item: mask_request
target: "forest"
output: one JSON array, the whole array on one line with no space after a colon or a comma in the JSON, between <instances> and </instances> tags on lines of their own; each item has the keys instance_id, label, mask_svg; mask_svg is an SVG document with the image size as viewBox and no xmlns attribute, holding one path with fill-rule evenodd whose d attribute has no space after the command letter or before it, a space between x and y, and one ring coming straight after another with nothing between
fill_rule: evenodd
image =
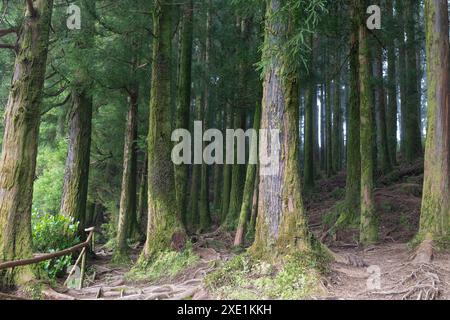
<instances>
[{"instance_id":1,"label":"forest","mask_svg":"<svg viewBox=\"0 0 450 320\"><path fill-rule=\"evenodd\" d=\"M0 300L446 300L450 299L450 87L449 0L1 0L0 17Z\"/></svg>"}]
</instances>

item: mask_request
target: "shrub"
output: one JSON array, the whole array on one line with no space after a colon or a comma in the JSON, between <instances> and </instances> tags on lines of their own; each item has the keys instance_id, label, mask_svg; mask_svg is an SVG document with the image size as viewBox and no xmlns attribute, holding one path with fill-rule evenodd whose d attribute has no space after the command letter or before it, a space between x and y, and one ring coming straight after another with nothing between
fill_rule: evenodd
<instances>
[{"instance_id":1,"label":"shrub","mask_svg":"<svg viewBox=\"0 0 450 320\"><path fill-rule=\"evenodd\" d=\"M72 218L69 218L62 215L53 215L48 213L40 212L37 210L33 210L32 217L33 251L41 253L51 253L68 248L80 242L80 240L77 236L78 222L75 223ZM66 269L71 263L72 255L68 255L56 259L45 261L39 264L40 269L50 278L54 278L64 273Z\"/></svg>"}]
</instances>

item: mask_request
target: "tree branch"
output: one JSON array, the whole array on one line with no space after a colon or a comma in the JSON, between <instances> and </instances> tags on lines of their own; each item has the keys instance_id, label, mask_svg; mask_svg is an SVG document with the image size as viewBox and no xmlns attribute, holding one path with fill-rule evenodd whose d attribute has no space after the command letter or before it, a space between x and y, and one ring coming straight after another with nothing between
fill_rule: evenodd
<instances>
[{"instance_id":1,"label":"tree branch","mask_svg":"<svg viewBox=\"0 0 450 320\"><path fill-rule=\"evenodd\" d=\"M47 113L53 109L59 107L63 106L64 105L70 100L71 94L69 93L63 101L49 106L46 108L41 112L41 116L45 115Z\"/></svg>"},{"instance_id":2,"label":"tree branch","mask_svg":"<svg viewBox=\"0 0 450 320\"><path fill-rule=\"evenodd\" d=\"M0 43L0 49L10 49L16 52L17 52L17 48L16 45L6 44L4 44Z\"/></svg>"},{"instance_id":3,"label":"tree branch","mask_svg":"<svg viewBox=\"0 0 450 320\"><path fill-rule=\"evenodd\" d=\"M6 29L0 30L0 37L2 37L9 34L14 33L18 34L16 33L18 32L17 28L8 28L10 29Z\"/></svg>"}]
</instances>

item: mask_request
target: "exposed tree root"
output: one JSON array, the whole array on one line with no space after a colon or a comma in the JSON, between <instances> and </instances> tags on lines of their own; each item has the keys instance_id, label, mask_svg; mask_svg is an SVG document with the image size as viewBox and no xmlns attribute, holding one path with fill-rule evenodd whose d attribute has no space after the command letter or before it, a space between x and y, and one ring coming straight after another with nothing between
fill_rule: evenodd
<instances>
[{"instance_id":1,"label":"exposed tree root","mask_svg":"<svg viewBox=\"0 0 450 320\"><path fill-rule=\"evenodd\" d=\"M378 295L391 296L391 297L403 300L435 300L439 298L442 291L442 282L439 276L441 272L438 268L431 264L421 264L416 266L410 274L399 281L395 285L390 287L388 290L382 291L370 292L374 295Z\"/></svg>"},{"instance_id":2,"label":"exposed tree root","mask_svg":"<svg viewBox=\"0 0 450 320\"><path fill-rule=\"evenodd\" d=\"M324 250L332 257L335 262L343 264L361 268L361 267L365 267L368 265L367 264L360 256L352 254L346 254L344 255L333 252L332 250L325 246L323 246Z\"/></svg>"},{"instance_id":3,"label":"exposed tree root","mask_svg":"<svg viewBox=\"0 0 450 320\"><path fill-rule=\"evenodd\" d=\"M424 240L420 245L412 258L414 264L426 264L430 263L433 259L433 241L431 240Z\"/></svg>"}]
</instances>

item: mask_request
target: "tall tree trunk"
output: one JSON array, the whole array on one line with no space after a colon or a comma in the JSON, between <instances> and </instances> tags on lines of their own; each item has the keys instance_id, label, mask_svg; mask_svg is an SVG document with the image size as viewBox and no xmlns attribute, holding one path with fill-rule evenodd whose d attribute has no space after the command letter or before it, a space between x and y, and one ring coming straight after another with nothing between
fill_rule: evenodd
<instances>
[{"instance_id":1,"label":"tall tree trunk","mask_svg":"<svg viewBox=\"0 0 450 320\"><path fill-rule=\"evenodd\" d=\"M243 196L242 204L239 216L239 221L235 237L234 244L235 246L239 246L243 245L244 240L244 236L246 232L250 212L252 208L252 204L255 187L255 183L257 164L248 164L247 169L244 189ZM255 111L253 128L258 135L260 124L261 108L258 104ZM253 137L251 141L250 146L250 155L257 155L258 150L257 143L257 137Z\"/></svg>"},{"instance_id":2,"label":"tall tree trunk","mask_svg":"<svg viewBox=\"0 0 450 320\"><path fill-rule=\"evenodd\" d=\"M320 128L321 128L320 132L321 150L321 154L320 158L321 162L320 164L321 166L321 170L326 173L326 131L325 126L326 120L325 103L326 105L325 92L325 86L323 83L321 86L321 101L320 120L321 124Z\"/></svg>"},{"instance_id":3,"label":"tall tree trunk","mask_svg":"<svg viewBox=\"0 0 450 320\"><path fill-rule=\"evenodd\" d=\"M17 45L18 47L10 93L5 111L5 125L0 162L0 262L32 257L31 221L31 211L36 162L41 102L46 69L46 64L49 40L49 33L53 7L53 0L35 0L33 4L33 12L27 10L19 32ZM26 266L0 271L0 287L8 287L12 285L24 283L34 278L31 267Z\"/></svg>"},{"instance_id":4,"label":"tall tree trunk","mask_svg":"<svg viewBox=\"0 0 450 320\"><path fill-rule=\"evenodd\" d=\"M314 54L312 49L310 56L309 54L310 64L309 70L310 74L308 81L307 89L305 91L305 96L306 104L305 102L304 141L304 184L306 190L311 190L314 186L315 175L314 168L315 159L314 155L315 149L315 135L314 128L315 130L314 121L315 120L314 113L317 98L316 95L316 90L313 73L314 67L314 59L313 61ZM313 47L313 36L312 34L310 40L311 47Z\"/></svg>"},{"instance_id":5,"label":"tall tree trunk","mask_svg":"<svg viewBox=\"0 0 450 320\"><path fill-rule=\"evenodd\" d=\"M146 151L145 152L144 161L140 172L139 187L139 199L137 219L137 223L138 229L141 234L144 234L144 227L143 229L144 223L148 220L146 219L148 208L147 199L148 199L147 195L148 177L148 155Z\"/></svg>"},{"instance_id":6,"label":"tall tree trunk","mask_svg":"<svg viewBox=\"0 0 450 320\"><path fill-rule=\"evenodd\" d=\"M334 93L333 116L333 124L332 128L333 132L332 147L332 161L333 159L332 166L334 172L339 172L341 169L341 142L342 138L340 134L341 134L342 119L341 108L341 90L340 75L338 75L335 80L334 85ZM339 62L339 59L336 61Z\"/></svg>"},{"instance_id":7,"label":"tall tree trunk","mask_svg":"<svg viewBox=\"0 0 450 320\"><path fill-rule=\"evenodd\" d=\"M449 28L448 11L448 4L446 0L425 0L427 72L428 90L428 125L426 142L424 183L420 223L419 239L423 241L417 252L416 262L425 263L431 261L433 241L447 239L450 235L450 111L449 102L450 94L449 65L449 41L448 32Z\"/></svg>"},{"instance_id":8,"label":"tall tree trunk","mask_svg":"<svg viewBox=\"0 0 450 320\"><path fill-rule=\"evenodd\" d=\"M405 9L406 24L406 65L407 69L406 80L406 91L405 122L405 157L406 161L411 162L423 154L421 138L420 124L420 94L418 90L417 52L418 51L416 35L416 24L415 13L418 9L418 2L415 0L405 0L406 10Z\"/></svg>"},{"instance_id":9,"label":"tall tree trunk","mask_svg":"<svg viewBox=\"0 0 450 320\"><path fill-rule=\"evenodd\" d=\"M333 143L332 130L332 110L331 87L331 81L327 79L326 88L326 104L325 106L326 110L325 115L325 119L326 125L325 123L326 145L326 172L328 177L330 177L334 174L333 169L333 156L332 147Z\"/></svg>"},{"instance_id":10,"label":"tall tree trunk","mask_svg":"<svg viewBox=\"0 0 450 320\"><path fill-rule=\"evenodd\" d=\"M230 196L229 201L228 212L225 221L225 225L227 229L234 230L238 222L239 214L242 203L242 195L244 187L245 181L245 172L246 164L237 164L237 147L235 144L235 163L232 167L231 172L231 177ZM242 110L235 110L234 122L234 126L235 130L241 129L245 131L245 112Z\"/></svg>"},{"instance_id":11,"label":"tall tree trunk","mask_svg":"<svg viewBox=\"0 0 450 320\"><path fill-rule=\"evenodd\" d=\"M202 164L198 164L194 163L192 166L191 182L190 189L190 194L188 212L187 222L188 230L195 231L199 223L200 217L199 211L200 209L199 204L200 194L202 183ZM195 121L202 121L202 96L201 92L197 92L195 100Z\"/></svg>"},{"instance_id":12,"label":"tall tree trunk","mask_svg":"<svg viewBox=\"0 0 450 320\"><path fill-rule=\"evenodd\" d=\"M257 224L255 240L250 252L257 257L273 257L279 254L291 252L308 252L312 250L311 238L309 233L302 199L300 174L298 157L299 133L298 83L297 78L298 72L292 65L291 61L282 55L273 55L265 67L264 78L261 123L261 129L272 130L279 130L280 145L277 151L276 142L268 138L267 150L275 150L279 166L268 175L263 174L264 168L260 167L259 199ZM265 41L263 60L275 48L279 48L287 33L289 23L284 22L282 17L272 13L280 11L280 0L271 0L267 3Z\"/></svg>"},{"instance_id":13,"label":"tall tree trunk","mask_svg":"<svg viewBox=\"0 0 450 320\"><path fill-rule=\"evenodd\" d=\"M395 1L396 21L397 19L398 34L396 40L397 46L399 50L398 61L398 70L399 68L398 76L400 91L400 148L401 154L404 160L405 153L406 147L406 112L407 114L406 107L407 93L406 86L406 75L407 71L406 60L405 29L405 24L404 9L405 5L404 1Z\"/></svg>"},{"instance_id":14,"label":"tall tree trunk","mask_svg":"<svg viewBox=\"0 0 450 320\"><path fill-rule=\"evenodd\" d=\"M222 197L223 175L223 164L214 164L213 175L213 211L216 213L221 211L222 203ZM217 104L215 113L216 111L215 123L216 127L223 131L224 123L224 113L220 106Z\"/></svg>"},{"instance_id":15,"label":"tall tree trunk","mask_svg":"<svg viewBox=\"0 0 450 320\"><path fill-rule=\"evenodd\" d=\"M126 257L128 250L127 239L132 236L132 231L136 230L137 222L136 218L137 198L136 188L137 186L137 140L138 118L138 95L137 90L131 90L129 96L129 108L127 116L125 136L124 146L123 161L122 179L120 203L119 215L117 233L117 244L114 259L118 262L129 259Z\"/></svg>"},{"instance_id":16,"label":"tall tree trunk","mask_svg":"<svg viewBox=\"0 0 450 320\"><path fill-rule=\"evenodd\" d=\"M60 210L61 213L80 222L79 227L79 231L82 235L85 225L85 219L89 174L92 120L92 112L93 100L90 87L92 83L89 71L82 63L81 66L76 72L72 85L72 108L69 114L69 140ZM94 21L89 15L84 15L85 31L75 39L77 50L88 50L93 47ZM84 11L94 10L95 6L95 2L90 2L83 0L80 5ZM82 58L77 56L76 61Z\"/></svg>"},{"instance_id":17,"label":"tall tree trunk","mask_svg":"<svg viewBox=\"0 0 450 320\"><path fill-rule=\"evenodd\" d=\"M70 112L68 153L67 154L63 189L60 212L65 215L71 217L76 221L80 221L80 231L84 229L86 204L88 188L89 167L91 138L92 102L92 98L85 88L80 92L75 89L72 93L72 109Z\"/></svg>"},{"instance_id":18,"label":"tall tree trunk","mask_svg":"<svg viewBox=\"0 0 450 320\"><path fill-rule=\"evenodd\" d=\"M153 31L156 36L153 43L152 83L151 90L148 147L148 156L149 160L148 171L148 215L147 238L144 248L142 258L146 260L163 250L172 249L180 250L184 247L186 239L185 231L181 219L181 215L177 212L176 203L176 197L173 164L171 160L171 133L170 110L171 65L170 61L171 55L172 23L171 19L173 4L173 0L156 0L153 18Z\"/></svg>"},{"instance_id":19,"label":"tall tree trunk","mask_svg":"<svg viewBox=\"0 0 450 320\"><path fill-rule=\"evenodd\" d=\"M350 77L349 81L350 89L349 105L347 127L347 165L346 188L344 209L341 213L336 224L337 228L346 226L355 223L359 215L360 209L361 181L361 164L360 141L360 101L359 78L359 23L357 6L353 4L352 32L350 42Z\"/></svg>"},{"instance_id":20,"label":"tall tree trunk","mask_svg":"<svg viewBox=\"0 0 450 320\"><path fill-rule=\"evenodd\" d=\"M209 89L210 83L210 54L211 40L210 36L211 20L211 0L208 0L205 5L206 7L206 24L205 28L206 34L204 56L204 65L205 71L203 83L204 99L203 110L202 115L204 130L208 130L209 113L211 112L210 107L210 93ZM207 164L202 160L201 171L201 182L199 204L199 224L200 232L209 229L211 222L209 199L209 169ZM202 147L206 148L206 143L204 142Z\"/></svg>"},{"instance_id":21,"label":"tall tree trunk","mask_svg":"<svg viewBox=\"0 0 450 320\"><path fill-rule=\"evenodd\" d=\"M223 167L223 176L222 199L221 221L224 222L227 216L229 207L230 197L231 183L232 165L225 163ZM225 113L226 120L225 123L225 130L233 128L233 111L231 105L227 102Z\"/></svg>"},{"instance_id":22,"label":"tall tree trunk","mask_svg":"<svg viewBox=\"0 0 450 320\"><path fill-rule=\"evenodd\" d=\"M305 93L306 97L305 114L305 133L304 156L304 182L306 190L310 190L314 187L315 183L314 156L314 138L315 134L314 129L314 106L316 102L316 89L314 84L310 84L308 88Z\"/></svg>"},{"instance_id":23,"label":"tall tree trunk","mask_svg":"<svg viewBox=\"0 0 450 320\"><path fill-rule=\"evenodd\" d=\"M360 141L361 163L361 213L360 236L360 241L363 245L367 245L376 242L378 238L378 230L376 218L373 188L374 190L374 159L373 155L374 149L373 122L374 124L373 113L374 107L371 89L371 70L370 53L368 45L368 30L363 22L359 28L359 72L360 94ZM360 4L360 17L362 17L365 8L364 4Z\"/></svg>"},{"instance_id":24,"label":"tall tree trunk","mask_svg":"<svg viewBox=\"0 0 450 320\"><path fill-rule=\"evenodd\" d=\"M256 170L254 187L252 199L252 205L249 224L247 232L246 237L250 239L253 239L255 234L256 221L258 212L258 208L259 186L259 166L257 166Z\"/></svg>"},{"instance_id":25,"label":"tall tree trunk","mask_svg":"<svg viewBox=\"0 0 450 320\"><path fill-rule=\"evenodd\" d=\"M189 117L191 101L191 81L193 34L193 0L188 0L183 6L183 12L181 30L181 41L179 59L180 68L178 82L178 87L176 109L176 128L189 130ZM181 215L184 223L186 226L186 216L188 180L188 165L185 164L181 165L175 166L175 180L177 204L177 210L179 215Z\"/></svg>"},{"instance_id":26,"label":"tall tree trunk","mask_svg":"<svg viewBox=\"0 0 450 320\"><path fill-rule=\"evenodd\" d=\"M388 147L391 163L394 167L397 163L397 116L398 112L397 89L397 85L396 76L397 72L395 39L389 38L388 43L387 55L388 63L388 81L387 85L388 95L388 104L386 114L387 137ZM387 11L391 22L394 22L393 5L394 0L387 0Z\"/></svg>"},{"instance_id":27,"label":"tall tree trunk","mask_svg":"<svg viewBox=\"0 0 450 320\"><path fill-rule=\"evenodd\" d=\"M385 91L384 88L383 65L383 52L381 47L378 47L376 51L375 62L375 74L377 83L376 92L376 100L377 106L376 111L377 121L377 151L378 155L377 157L380 169L383 174L389 173L392 169L391 160L389 153L389 149L387 136L386 113Z\"/></svg>"}]
</instances>

